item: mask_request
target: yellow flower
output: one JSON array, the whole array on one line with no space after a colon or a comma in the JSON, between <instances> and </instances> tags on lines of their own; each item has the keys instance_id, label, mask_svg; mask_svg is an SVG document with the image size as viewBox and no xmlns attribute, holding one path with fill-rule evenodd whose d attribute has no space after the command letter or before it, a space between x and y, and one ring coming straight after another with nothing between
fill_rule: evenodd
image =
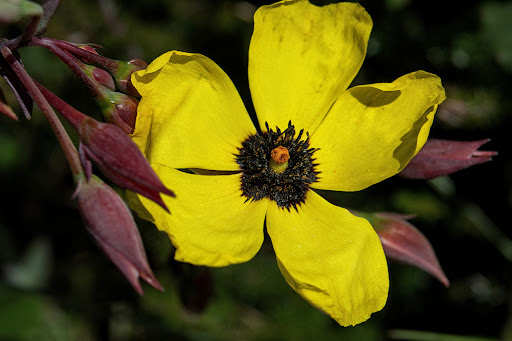
<instances>
[{"instance_id":1,"label":"yellow flower","mask_svg":"<svg viewBox=\"0 0 512 341\"><path fill-rule=\"evenodd\" d=\"M201 55L174 51L168 52L154 60L147 69L133 74L132 82L141 95L135 131L132 136L164 183L176 193L176 199L165 197L171 215L146 198L129 195L131 205L140 216L155 223L158 228L168 233L176 251L177 260L199 265L222 266L249 261L262 246L265 223L275 251L279 268L289 285L311 304L323 310L343 326L359 324L385 305L389 286L386 260L378 236L367 221L329 203L312 189L358 191L400 172L425 143L437 106L446 98L439 77L422 71L410 73L390 83L381 83L348 88L363 62L372 25L371 18L359 4L341 3L318 7L305 0L291 0L259 8L254 17L254 30L249 51L249 83L261 133L255 128L231 80L213 61ZM179 169L192 169L196 174L185 173Z\"/></svg>"}]
</instances>

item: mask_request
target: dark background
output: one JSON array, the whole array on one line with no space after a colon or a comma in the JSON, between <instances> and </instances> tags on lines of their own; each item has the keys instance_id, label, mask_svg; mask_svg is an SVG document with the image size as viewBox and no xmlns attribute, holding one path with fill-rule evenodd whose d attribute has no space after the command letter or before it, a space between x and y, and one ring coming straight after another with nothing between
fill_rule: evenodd
<instances>
[{"instance_id":1,"label":"dark background","mask_svg":"<svg viewBox=\"0 0 512 341\"><path fill-rule=\"evenodd\" d=\"M512 1L465 1L462 6L443 1L361 1L374 20L367 58L354 84L390 82L402 75L420 69L440 75L448 98L439 110L430 137L458 140L492 139L482 149L499 151L493 161L432 181L412 181L394 177L361 192L328 197L338 205L365 211L389 211L418 215L412 221L430 240L452 285L447 289L423 271L390 261L390 292L386 307L367 322L352 328L344 328L312 307L290 289L277 268L271 244L267 240L258 255L248 263L219 269L209 269L173 262L173 250L167 236L148 223L138 220L150 263L165 290L163 294L144 284L145 296L139 297L120 273L97 248L85 230L71 197L74 188L66 161L42 114L36 110L30 122L24 119L12 96L4 91L21 120L17 123L0 116L0 340L389 340L512 340L512 232L510 227L512 167L510 135L512 100ZM170 49L202 53L217 62L234 81L248 108L252 110L247 79L247 53L252 30L252 12L259 6L272 1L140 0L136 1L104 0L92 1L78 0L62 2L45 36L76 42L92 42L103 46L99 53L117 59L141 58L148 62ZM26 66L32 76L82 111L96 117L98 110L84 87L58 59L41 48L31 47L21 51ZM11 39L21 33L24 22L0 28L0 35Z\"/></svg>"}]
</instances>

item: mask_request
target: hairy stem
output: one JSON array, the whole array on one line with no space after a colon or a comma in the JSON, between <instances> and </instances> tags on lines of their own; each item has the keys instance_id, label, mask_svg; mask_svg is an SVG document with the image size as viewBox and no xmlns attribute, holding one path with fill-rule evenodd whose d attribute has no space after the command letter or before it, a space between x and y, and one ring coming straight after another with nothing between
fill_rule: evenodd
<instances>
[{"instance_id":1,"label":"hairy stem","mask_svg":"<svg viewBox=\"0 0 512 341\"><path fill-rule=\"evenodd\" d=\"M28 45L35 46L39 46L47 48L51 52L63 61L76 75L87 87L90 90L94 97L101 96L99 89L99 84L88 76L83 70L80 66L81 60L80 62L77 58L65 51L55 44L51 41L53 40L36 38L34 37Z\"/></svg>"},{"instance_id":2,"label":"hairy stem","mask_svg":"<svg viewBox=\"0 0 512 341\"><path fill-rule=\"evenodd\" d=\"M42 41L47 44L52 44L76 56L81 60L86 63L93 64L97 66L101 67L106 70L112 71L117 70L118 66L115 60L93 53L85 50L75 45L65 41L47 38L41 38Z\"/></svg>"}]
</instances>

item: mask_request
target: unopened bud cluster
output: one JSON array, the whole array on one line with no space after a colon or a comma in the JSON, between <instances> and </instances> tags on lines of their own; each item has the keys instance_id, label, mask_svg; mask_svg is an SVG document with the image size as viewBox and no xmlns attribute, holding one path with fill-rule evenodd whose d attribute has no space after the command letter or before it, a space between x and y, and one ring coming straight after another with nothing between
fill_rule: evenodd
<instances>
[{"instance_id":1,"label":"unopened bud cluster","mask_svg":"<svg viewBox=\"0 0 512 341\"><path fill-rule=\"evenodd\" d=\"M34 37L26 37L26 44L45 47L62 60L86 85L100 109L105 122L99 121L75 109L29 76L22 64L17 53L5 46L1 45L0 74L8 83L23 109L27 118L31 116L32 102L36 103L48 119L67 158L77 186L74 196L77 200L79 209L88 230L98 245L129 281L138 293L142 294L142 288L139 282L139 277L157 289L163 290L150 268L142 242L131 212L117 192L93 173L93 164L114 184L144 196L158 204L167 211L162 195L174 197L174 193L163 184L137 146L128 135L133 132L138 104L138 94L133 87L130 80L132 73L147 66L143 61L135 60L125 62L109 59L99 55L92 46L80 46L57 40ZM78 151L53 110L60 113L72 126L78 134ZM0 89L0 113L14 120L19 120L6 102Z\"/></svg>"},{"instance_id":2,"label":"unopened bud cluster","mask_svg":"<svg viewBox=\"0 0 512 341\"><path fill-rule=\"evenodd\" d=\"M158 290L163 290L150 268L140 235L130 210L117 192L93 173L93 163L114 184L148 198L169 211L161 195L174 197L173 192L163 184L129 135L134 132L139 95L131 82L132 73L147 68L148 64L139 59L124 61L107 58L98 54L94 45L80 45L58 40L39 37L46 27L29 26L23 35L10 41L0 38L0 75L10 87L27 118L31 117L33 102L37 104L50 122L69 161L77 187L74 195L87 229L98 245L125 276L138 293L142 294L141 278ZM286 130L273 132L266 123L269 139L256 134L243 141L236 161L243 172L241 189L248 200L259 200L266 196L276 201L280 207L289 209L303 202L309 185L320 180L312 155L317 149L309 147L309 138L301 139L303 129L295 138L295 128L290 121ZM78 111L31 78L25 70L16 49L24 46L38 46L46 48L63 61L86 85L101 112L104 122L99 121ZM448 287L449 282L440 266L432 247L426 237L407 220L412 217L391 213L354 213L369 220L377 232L387 257L416 266L430 273ZM399 175L411 179L428 179L449 174L479 163L489 161L495 152L478 150L487 140L466 142L430 139ZM26 16L49 16L59 1L49 1L43 6L29 0L0 1L0 23L13 23ZM78 151L53 111L52 107L68 120L78 134ZM0 88L0 113L17 122L18 117L7 103ZM267 187L278 190L260 191L262 181ZM38 26L38 19L31 23ZM270 172L261 171L270 168Z\"/></svg>"},{"instance_id":3,"label":"unopened bud cluster","mask_svg":"<svg viewBox=\"0 0 512 341\"><path fill-rule=\"evenodd\" d=\"M79 62L79 66L89 78L87 82L92 93L101 110L103 117L106 121L117 125L127 134L133 133L135 123L139 94L133 86L131 82L131 74L144 68L147 67L147 63L139 59L127 61L109 60L100 66ZM95 49L88 45L80 46L82 51L90 56L81 58L88 60L94 58L94 56L99 56ZM99 61L105 60L103 56ZM76 56L80 59L81 54Z\"/></svg>"}]
</instances>

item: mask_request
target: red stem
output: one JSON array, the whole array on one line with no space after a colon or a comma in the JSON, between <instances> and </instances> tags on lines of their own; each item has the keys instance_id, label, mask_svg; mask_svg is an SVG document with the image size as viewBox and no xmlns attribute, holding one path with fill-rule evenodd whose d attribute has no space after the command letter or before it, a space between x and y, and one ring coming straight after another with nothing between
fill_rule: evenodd
<instances>
[{"instance_id":1,"label":"red stem","mask_svg":"<svg viewBox=\"0 0 512 341\"><path fill-rule=\"evenodd\" d=\"M37 17L33 17L29 24L26 28L20 39L18 43L20 45L18 46L23 46L27 44L33 37L38 27L41 20L41 16L35 16Z\"/></svg>"},{"instance_id":2,"label":"red stem","mask_svg":"<svg viewBox=\"0 0 512 341\"><path fill-rule=\"evenodd\" d=\"M75 45L65 41L61 40L46 38L41 38L42 41L47 44L51 44L56 46L63 50L67 51L78 57L82 61L89 64L93 64L111 72L115 72L119 66L115 60L90 52L85 50Z\"/></svg>"},{"instance_id":3,"label":"red stem","mask_svg":"<svg viewBox=\"0 0 512 341\"><path fill-rule=\"evenodd\" d=\"M4 46L1 50L1 53L13 71L20 80L26 89L30 94L48 120L62 148L67 159L72 172L75 177L81 176L83 173L77 150L71 140L65 129L50 105L37 86L21 64L14 56L8 47Z\"/></svg>"},{"instance_id":4,"label":"red stem","mask_svg":"<svg viewBox=\"0 0 512 341\"><path fill-rule=\"evenodd\" d=\"M49 90L34 80L34 82L43 95L52 107L56 109L77 131L80 125L80 124L87 116L74 108L66 102L57 96Z\"/></svg>"},{"instance_id":5,"label":"red stem","mask_svg":"<svg viewBox=\"0 0 512 341\"><path fill-rule=\"evenodd\" d=\"M77 76L81 81L85 83L88 89L90 90L94 97L102 96L100 89L99 91L100 85L88 76L80 66L81 62L77 58L63 50L55 44L51 40L43 38L43 39L34 37L28 45L35 46L39 46L44 47L54 54L64 62Z\"/></svg>"}]
</instances>

